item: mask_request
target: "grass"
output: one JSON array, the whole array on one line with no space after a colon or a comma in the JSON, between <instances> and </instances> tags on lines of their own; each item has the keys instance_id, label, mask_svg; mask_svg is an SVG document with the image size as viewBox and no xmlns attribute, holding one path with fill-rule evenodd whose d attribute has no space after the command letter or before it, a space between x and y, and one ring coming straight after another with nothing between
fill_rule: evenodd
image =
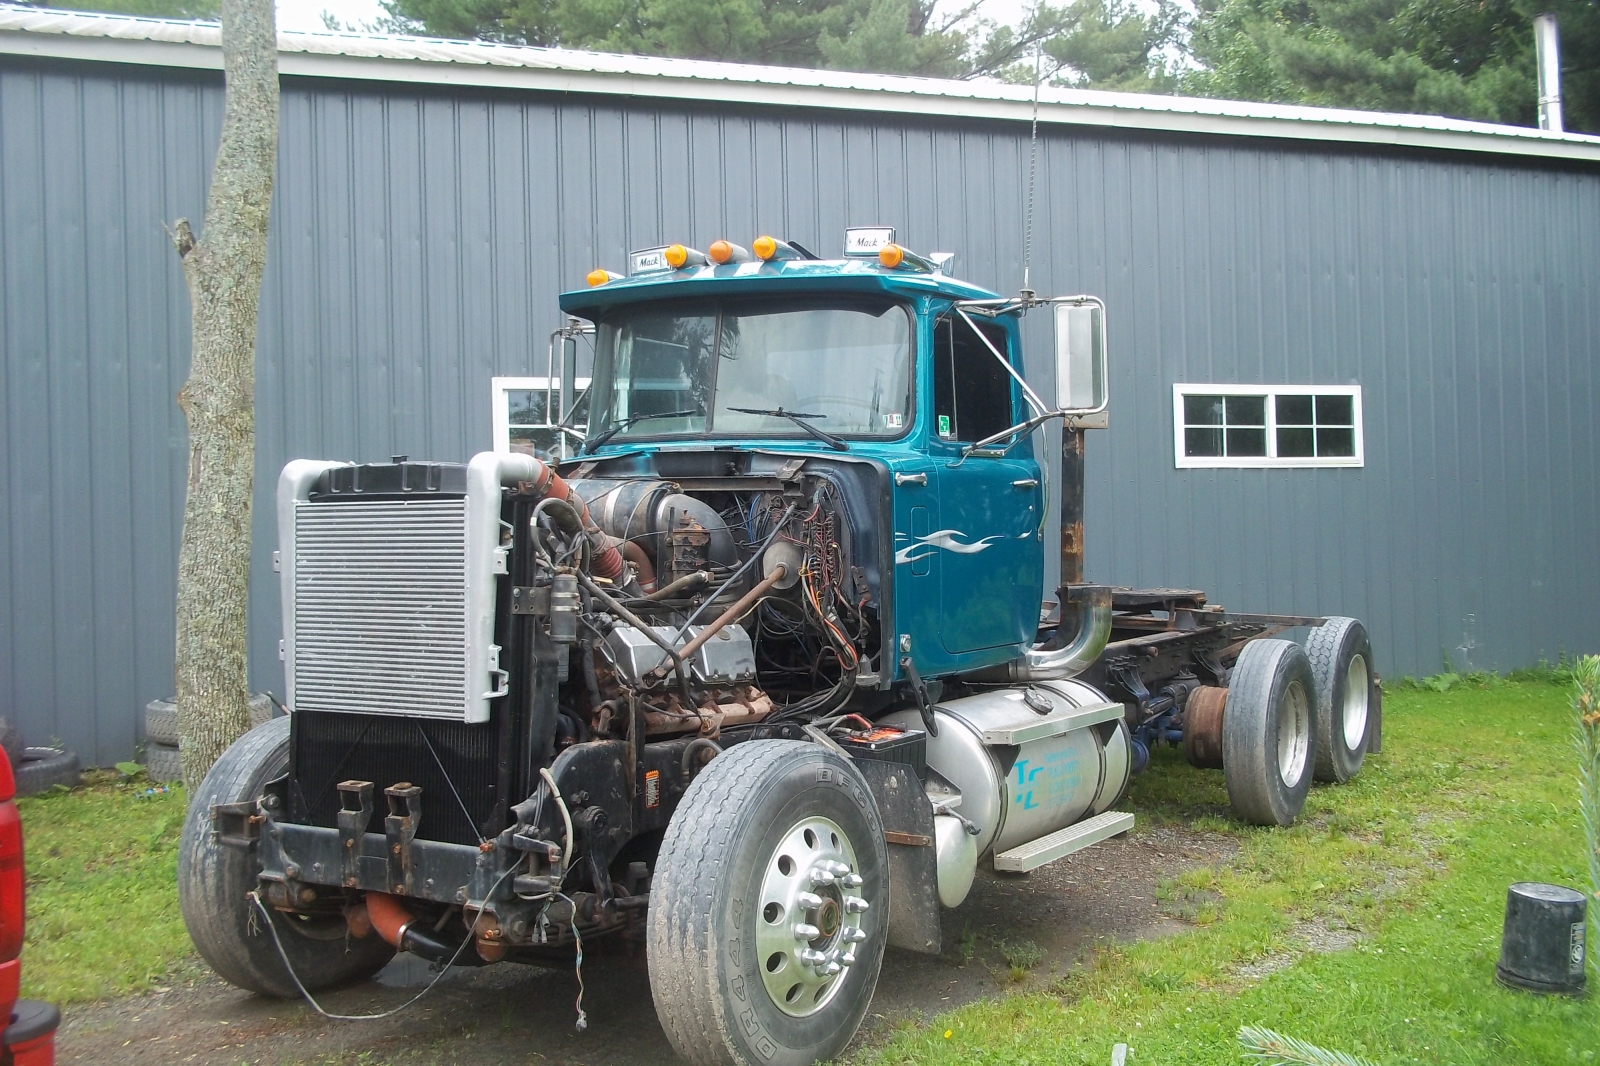
<instances>
[{"instance_id":1,"label":"grass","mask_svg":"<svg viewBox=\"0 0 1600 1066\"><path fill-rule=\"evenodd\" d=\"M1584 885L1587 873L1578 809L1567 686L1474 677L1438 689L1412 684L1386 693L1384 754L1373 757L1355 783L1314 789L1302 820L1288 830L1244 829L1229 818L1221 774L1194 771L1169 750L1136 783L1129 801L1143 819L1184 823L1236 836L1240 854L1224 867L1184 873L1163 889L1169 901L1197 900L1189 933L1132 946L1103 945L1048 990L973 1004L922 1026L904 1027L864 1057L873 1066L907 1063L1105 1064L1116 1041L1130 1044L1136 1062L1205 1064L1241 1062L1236 1035L1242 1026L1262 1026L1385 1064L1594 1063L1600 1055L1600 996L1576 1001L1505 990L1493 982L1508 884L1522 879ZM1354 946L1320 954L1304 948L1308 935L1332 930Z\"/></svg>"},{"instance_id":2,"label":"grass","mask_svg":"<svg viewBox=\"0 0 1600 1066\"><path fill-rule=\"evenodd\" d=\"M27 868L27 925L22 967L23 995L69 1004L147 989L198 965L178 910L175 889L176 851L186 803L181 788L156 793L141 777L130 778L113 771L91 771L84 787L19 800Z\"/></svg>"},{"instance_id":3,"label":"grass","mask_svg":"<svg viewBox=\"0 0 1600 1066\"><path fill-rule=\"evenodd\" d=\"M1158 942L1101 946L1041 992L1015 993L930 1020L906 1020L860 1057L867 1066L954 1063L1104 1066L1116 1041L1132 1045L1134 1063L1236 1064L1242 1061L1236 1034L1242 1026L1260 1026L1383 1064L1600 1064L1600 995L1577 1001L1510 992L1493 983L1507 885L1519 879L1583 885L1588 874L1576 802L1576 763L1566 685L1469 676L1444 688L1397 684L1386 696L1385 748L1351 785L1314 789L1303 819L1289 830L1244 829L1231 819L1220 773L1191 770L1176 751L1161 751L1129 797L1143 824L1179 823L1235 836L1240 852L1227 864L1174 876L1161 889L1164 910L1187 920L1188 932ZM100 773L83 790L22 801L29 865L29 936L24 958L25 993L70 1003L147 988L196 968L173 896L175 850L184 799L176 792L141 799L143 786ZM1008 967L1026 974L1033 945L1015 940L1003 956ZM1308 951L1307 936L1354 943L1344 951ZM972 956L977 937L969 932L947 957Z\"/></svg>"}]
</instances>

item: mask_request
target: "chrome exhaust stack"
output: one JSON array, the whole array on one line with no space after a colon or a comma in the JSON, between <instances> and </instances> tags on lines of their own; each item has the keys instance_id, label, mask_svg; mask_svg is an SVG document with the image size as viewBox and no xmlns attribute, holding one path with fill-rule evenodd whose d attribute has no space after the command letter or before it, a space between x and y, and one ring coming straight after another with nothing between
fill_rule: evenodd
<instances>
[{"instance_id":1,"label":"chrome exhaust stack","mask_svg":"<svg viewBox=\"0 0 1600 1066\"><path fill-rule=\"evenodd\" d=\"M965 675L971 681L1002 683L1021 683L1070 679L1083 671L1097 660L1106 647L1112 627L1112 596L1110 587L1091 585L1073 585L1062 588L1062 618L1054 640L1030 648L1020 659ZM1071 627L1076 619L1076 631Z\"/></svg>"}]
</instances>

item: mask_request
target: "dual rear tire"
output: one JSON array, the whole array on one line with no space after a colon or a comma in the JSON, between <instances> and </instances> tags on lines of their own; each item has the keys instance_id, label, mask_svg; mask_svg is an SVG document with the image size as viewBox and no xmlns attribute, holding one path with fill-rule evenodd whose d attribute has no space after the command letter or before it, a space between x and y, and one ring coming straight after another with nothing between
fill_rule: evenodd
<instances>
[{"instance_id":1,"label":"dual rear tire","mask_svg":"<svg viewBox=\"0 0 1600 1066\"><path fill-rule=\"evenodd\" d=\"M1370 641L1361 621L1335 616L1312 631L1304 647L1285 640L1255 640L1245 646L1231 672L1222 731L1223 767L1231 804L1239 817L1250 824L1287 826L1300 814L1313 780L1344 783L1359 773L1377 726L1378 682L1373 668Z\"/></svg>"}]
</instances>

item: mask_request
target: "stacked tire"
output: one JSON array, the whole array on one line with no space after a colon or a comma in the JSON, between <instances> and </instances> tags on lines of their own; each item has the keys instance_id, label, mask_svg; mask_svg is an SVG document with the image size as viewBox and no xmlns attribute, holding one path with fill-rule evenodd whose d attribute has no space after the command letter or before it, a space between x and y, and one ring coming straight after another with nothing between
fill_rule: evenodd
<instances>
[{"instance_id":1,"label":"stacked tire","mask_svg":"<svg viewBox=\"0 0 1600 1066\"><path fill-rule=\"evenodd\" d=\"M21 732L9 719L0 716L0 750L4 751L12 766L17 796L30 796L49 791L58 784L70 788L80 784L81 767L77 753L54 747L25 746Z\"/></svg>"},{"instance_id":2,"label":"stacked tire","mask_svg":"<svg viewBox=\"0 0 1600 1066\"><path fill-rule=\"evenodd\" d=\"M182 776L179 748L178 715L174 697L152 701L145 707L146 773L151 782L164 783L180 780ZM276 714L276 707L271 697L263 692L249 697L249 721L252 728L270 720Z\"/></svg>"}]
</instances>

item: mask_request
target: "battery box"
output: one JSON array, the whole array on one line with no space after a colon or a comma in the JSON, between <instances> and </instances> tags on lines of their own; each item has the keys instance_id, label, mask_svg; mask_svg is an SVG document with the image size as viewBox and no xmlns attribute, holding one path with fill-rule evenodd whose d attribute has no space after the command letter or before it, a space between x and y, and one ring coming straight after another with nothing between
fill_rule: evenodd
<instances>
[{"instance_id":1,"label":"battery box","mask_svg":"<svg viewBox=\"0 0 1600 1066\"><path fill-rule=\"evenodd\" d=\"M854 731L836 738L844 749L854 758L862 760L868 759L902 763L912 767L919 780L925 781L927 774L926 751L926 735L922 730L900 728L893 726L874 726L873 728Z\"/></svg>"}]
</instances>

